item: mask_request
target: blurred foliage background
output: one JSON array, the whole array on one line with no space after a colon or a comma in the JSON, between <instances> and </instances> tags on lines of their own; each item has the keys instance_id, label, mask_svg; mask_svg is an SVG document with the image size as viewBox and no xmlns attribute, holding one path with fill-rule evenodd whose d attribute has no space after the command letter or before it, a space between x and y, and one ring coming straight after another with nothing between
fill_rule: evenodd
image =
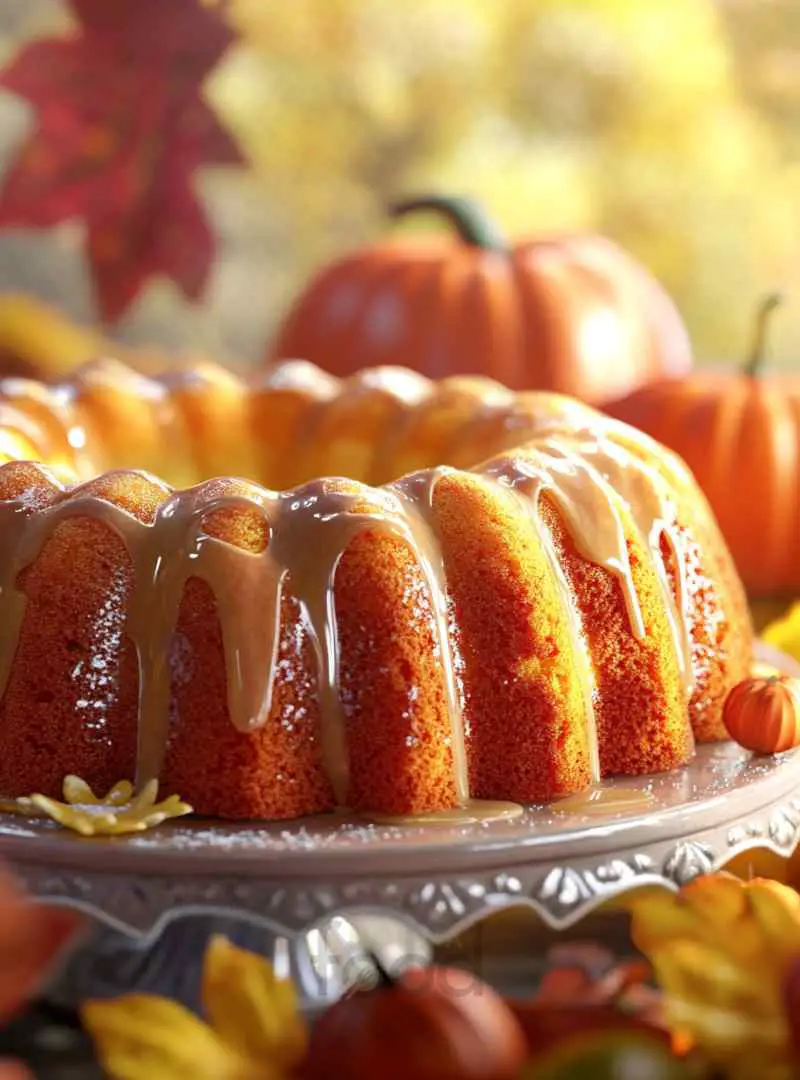
<instances>
[{"instance_id":1,"label":"blurred foliage background","mask_svg":"<svg viewBox=\"0 0 800 1080\"><path fill-rule=\"evenodd\" d=\"M763 292L779 285L791 299L775 326L773 360L784 368L800 367L800 90L800 4L795 0L493 0L333 0L231 0L226 12L241 36L206 83L207 98L247 154L249 170L204 169L196 179L221 245L204 303L192 306L169 283L154 283L111 332L124 342L156 342L257 363L286 304L318 265L345 249L378 237L387 228L382 207L396 195L421 190L450 191L482 198L509 233L594 229L618 239L654 270L674 296L688 324L699 360L736 362L746 351L752 307ZM96 317L75 223L45 231L5 230L0 233L0 290L29 290L84 323ZM64 27L68 15L58 0L4 0L0 8L0 63L29 38ZM10 93L0 95L0 176L30 128L30 109Z\"/></svg>"}]
</instances>

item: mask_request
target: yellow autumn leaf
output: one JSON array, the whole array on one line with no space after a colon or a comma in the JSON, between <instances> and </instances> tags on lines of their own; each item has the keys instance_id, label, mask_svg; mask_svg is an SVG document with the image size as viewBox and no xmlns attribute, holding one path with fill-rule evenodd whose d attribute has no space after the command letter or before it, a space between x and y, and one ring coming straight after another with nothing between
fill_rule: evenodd
<instances>
[{"instance_id":1,"label":"yellow autumn leaf","mask_svg":"<svg viewBox=\"0 0 800 1080\"><path fill-rule=\"evenodd\" d=\"M127 995L117 1000L89 1002L82 1010L83 1020L93 1039L104 1068L113 1080L183 1080L189 1075L195 1080L259 1080L270 1076L267 1067L243 1055L183 1006L168 999L145 995Z\"/></svg>"},{"instance_id":2,"label":"yellow autumn leaf","mask_svg":"<svg viewBox=\"0 0 800 1080\"><path fill-rule=\"evenodd\" d=\"M102 1063L112 1080L186 1080L284 1080L302 1060L307 1046L307 1030L298 1010L295 989L289 981L277 978L269 961L235 946L223 937L214 937L208 945L204 962L202 997L208 1022L204 1022L179 1003L155 995L133 994L114 1000L88 1002L82 1009L83 1020L96 1045Z\"/></svg>"},{"instance_id":3,"label":"yellow autumn leaf","mask_svg":"<svg viewBox=\"0 0 800 1080\"><path fill-rule=\"evenodd\" d=\"M632 901L632 935L637 946L650 961L664 994L668 1021L674 1029L685 1034L733 1080L742 1080L757 1075L764 1080L782 1080L791 1076L792 1060L782 989L787 970L800 953L800 898L792 889L769 880L745 882L723 873L697 879L677 893L650 893Z\"/></svg>"},{"instance_id":4,"label":"yellow autumn leaf","mask_svg":"<svg viewBox=\"0 0 800 1080\"><path fill-rule=\"evenodd\" d=\"M170 819L192 813L192 807L174 795L158 802L158 783L154 780L147 783L138 794L128 780L119 781L104 796L96 796L85 780L69 774L63 781L63 802L38 793L0 804L0 809L35 816L46 816L84 836L119 835L144 831Z\"/></svg>"},{"instance_id":5,"label":"yellow autumn leaf","mask_svg":"<svg viewBox=\"0 0 800 1080\"><path fill-rule=\"evenodd\" d=\"M800 955L800 897L794 890L771 881L757 879L749 883L747 893L751 913L764 936L764 947L783 961L787 956Z\"/></svg>"},{"instance_id":6,"label":"yellow autumn leaf","mask_svg":"<svg viewBox=\"0 0 800 1080\"><path fill-rule=\"evenodd\" d=\"M761 636L766 643L800 661L800 602L797 602L780 618L769 624L763 631Z\"/></svg>"},{"instance_id":7,"label":"yellow autumn leaf","mask_svg":"<svg viewBox=\"0 0 800 1080\"><path fill-rule=\"evenodd\" d=\"M237 947L220 935L210 940L205 957L202 992L203 1005L211 1025L220 1035L258 1060L272 1060L287 1069L293 1068L304 1056L307 1046L307 1030L299 1013L295 987L290 981L276 977L273 967L256 954Z\"/></svg>"},{"instance_id":8,"label":"yellow autumn leaf","mask_svg":"<svg viewBox=\"0 0 800 1080\"><path fill-rule=\"evenodd\" d=\"M72 805L124 806L133 799L134 789L133 784L126 780L120 781L111 788L105 796L96 796L86 781L72 774L65 776L62 788L65 801Z\"/></svg>"}]
</instances>

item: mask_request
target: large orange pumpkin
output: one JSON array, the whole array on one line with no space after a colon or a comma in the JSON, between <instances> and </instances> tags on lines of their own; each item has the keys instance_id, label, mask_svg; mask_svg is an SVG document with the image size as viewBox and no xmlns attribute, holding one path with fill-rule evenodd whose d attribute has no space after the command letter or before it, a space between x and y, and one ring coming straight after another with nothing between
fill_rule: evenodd
<instances>
[{"instance_id":1,"label":"large orange pumpkin","mask_svg":"<svg viewBox=\"0 0 800 1080\"><path fill-rule=\"evenodd\" d=\"M661 375L681 375L691 367L691 349L678 311L654 278L612 241L595 236L541 237L508 244L476 204L461 198L429 197L409 200L391 208L394 218L428 210L449 221L454 232L402 235L349 254L321 271L295 303L272 348L271 359L304 358L339 376L370 366L399 363L435 378L466 373L486 375L514 389L544 388L571 394L595 403L611 399Z\"/></svg>"},{"instance_id":2,"label":"large orange pumpkin","mask_svg":"<svg viewBox=\"0 0 800 1080\"><path fill-rule=\"evenodd\" d=\"M677 452L689 464L717 517L751 597L778 597L800 593L800 376L766 374L762 372L766 320L780 298L768 296L760 307L754 349L742 371L698 371L681 379L658 381L607 407L612 415L642 429Z\"/></svg>"}]
</instances>

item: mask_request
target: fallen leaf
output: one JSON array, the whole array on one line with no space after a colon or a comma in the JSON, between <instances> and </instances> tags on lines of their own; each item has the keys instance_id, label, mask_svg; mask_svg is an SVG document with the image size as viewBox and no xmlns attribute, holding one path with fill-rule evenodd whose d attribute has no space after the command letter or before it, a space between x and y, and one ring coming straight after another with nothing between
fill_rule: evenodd
<instances>
[{"instance_id":1,"label":"fallen leaf","mask_svg":"<svg viewBox=\"0 0 800 1080\"><path fill-rule=\"evenodd\" d=\"M0 872L0 1021L4 1021L20 1009L40 988L52 965L67 946L75 939L83 924L81 915L67 908L38 904L27 898L11 878Z\"/></svg>"},{"instance_id":2,"label":"fallen leaf","mask_svg":"<svg viewBox=\"0 0 800 1080\"><path fill-rule=\"evenodd\" d=\"M88 1002L81 1013L111 1080L186 1080L283 1080L295 1070L306 1052L307 1031L297 1008L296 992L289 981L277 978L269 961L239 948L217 936L208 945L204 962L202 994L207 1023L173 1000L149 995L127 995L116 1000Z\"/></svg>"},{"instance_id":3,"label":"fallen leaf","mask_svg":"<svg viewBox=\"0 0 800 1080\"><path fill-rule=\"evenodd\" d=\"M84 836L117 835L143 831L156 826L167 820L192 813L192 807L174 794L158 802L158 783L154 780L147 783L139 793L134 793L134 786L127 780L118 782L103 796L95 796L88 784L79 777L68 775L63 782L63 802L39 793L0 803L1 810L36 816L47 816L64 826Z\"/></svg>"},{"instance_id":4,"label":"fallen leaf","mask_svg":"<svg viewBox=\"0 0 800 1080\"><path fill-rule=\"evenodd\" d=\"M633 940L652 964L665 998L665 1015L672 1030L683 1031L711 1062L725 1069L730 1080L746 1080L757 1075L763 1080L780 1080L793 1074L794 1051L790 1041L783 987L787 974L800 951L800 898L792 889L774 882L756 879L747 883L726 874L716 874L694 880L676 895L663 891L631 900Z\"/></svg>"},{"instance_id":5,"label":"fallen leaf","mask_svg":"<svg viewBox=\"0 0 800 1080\"><path fill-rule=\"evenodd\" d=\"M199 1080L268 1080L271 1075L266 1067L238 1052L235 1047L222 1040L216 1032L183 1006L169 999L146 995L127 995L116 1000L88 1002L82 1009L83 1021L93 1038L104 1067L113 1080L183 1080L187 1077Z\"/></svg>"},{"instance_id":6,"label":"fallen leaf","mask_svg":"<svg viewBox=\"0 0 800 1080\"><path fill-rule=\"evenodd\" d=\"M203 1005L212 1026L222 1037L257 1059L273 1060L283 1067L292 1068L301 1060L307 1049L307 1030L299 1013L296 990L290 981L276 977L274 970L262 957L233 945L225 937L214 936L208 944L204 965L202 993Z\"/></svg>"}]
</instances>

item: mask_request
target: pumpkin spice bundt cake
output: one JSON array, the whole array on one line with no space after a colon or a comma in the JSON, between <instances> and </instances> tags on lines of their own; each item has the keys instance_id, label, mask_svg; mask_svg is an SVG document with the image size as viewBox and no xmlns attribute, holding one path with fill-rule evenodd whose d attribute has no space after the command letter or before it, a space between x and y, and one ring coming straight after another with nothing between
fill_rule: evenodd
<instances>
[{"instance_id":1,"label":"pumpkin spice bundt cake","mask_svg":"<svg viewBox=\"0 0 800 1080\"><path fill-rule=\"evenodd\" d=\"M12 379L0 387L0 795L59 794L65 773L77 774L103 791L125 776L177 792L202 814L235 818L288 818L341 808L383 815L418 814L458 807L471 798L540 802L580 791L604 776L673 770L691 758L694 742L725 738L721 702L748 670L753 642L743 592L710 511L684 465L652 440L571 400L554 394L513 394L488 380L464 377L436 383L402 369L377 369L339 381L302 362L286 362L248 384L213 366L152 381L111 362L96 362L59 387Z\"/></svg>"}]
</instances>

